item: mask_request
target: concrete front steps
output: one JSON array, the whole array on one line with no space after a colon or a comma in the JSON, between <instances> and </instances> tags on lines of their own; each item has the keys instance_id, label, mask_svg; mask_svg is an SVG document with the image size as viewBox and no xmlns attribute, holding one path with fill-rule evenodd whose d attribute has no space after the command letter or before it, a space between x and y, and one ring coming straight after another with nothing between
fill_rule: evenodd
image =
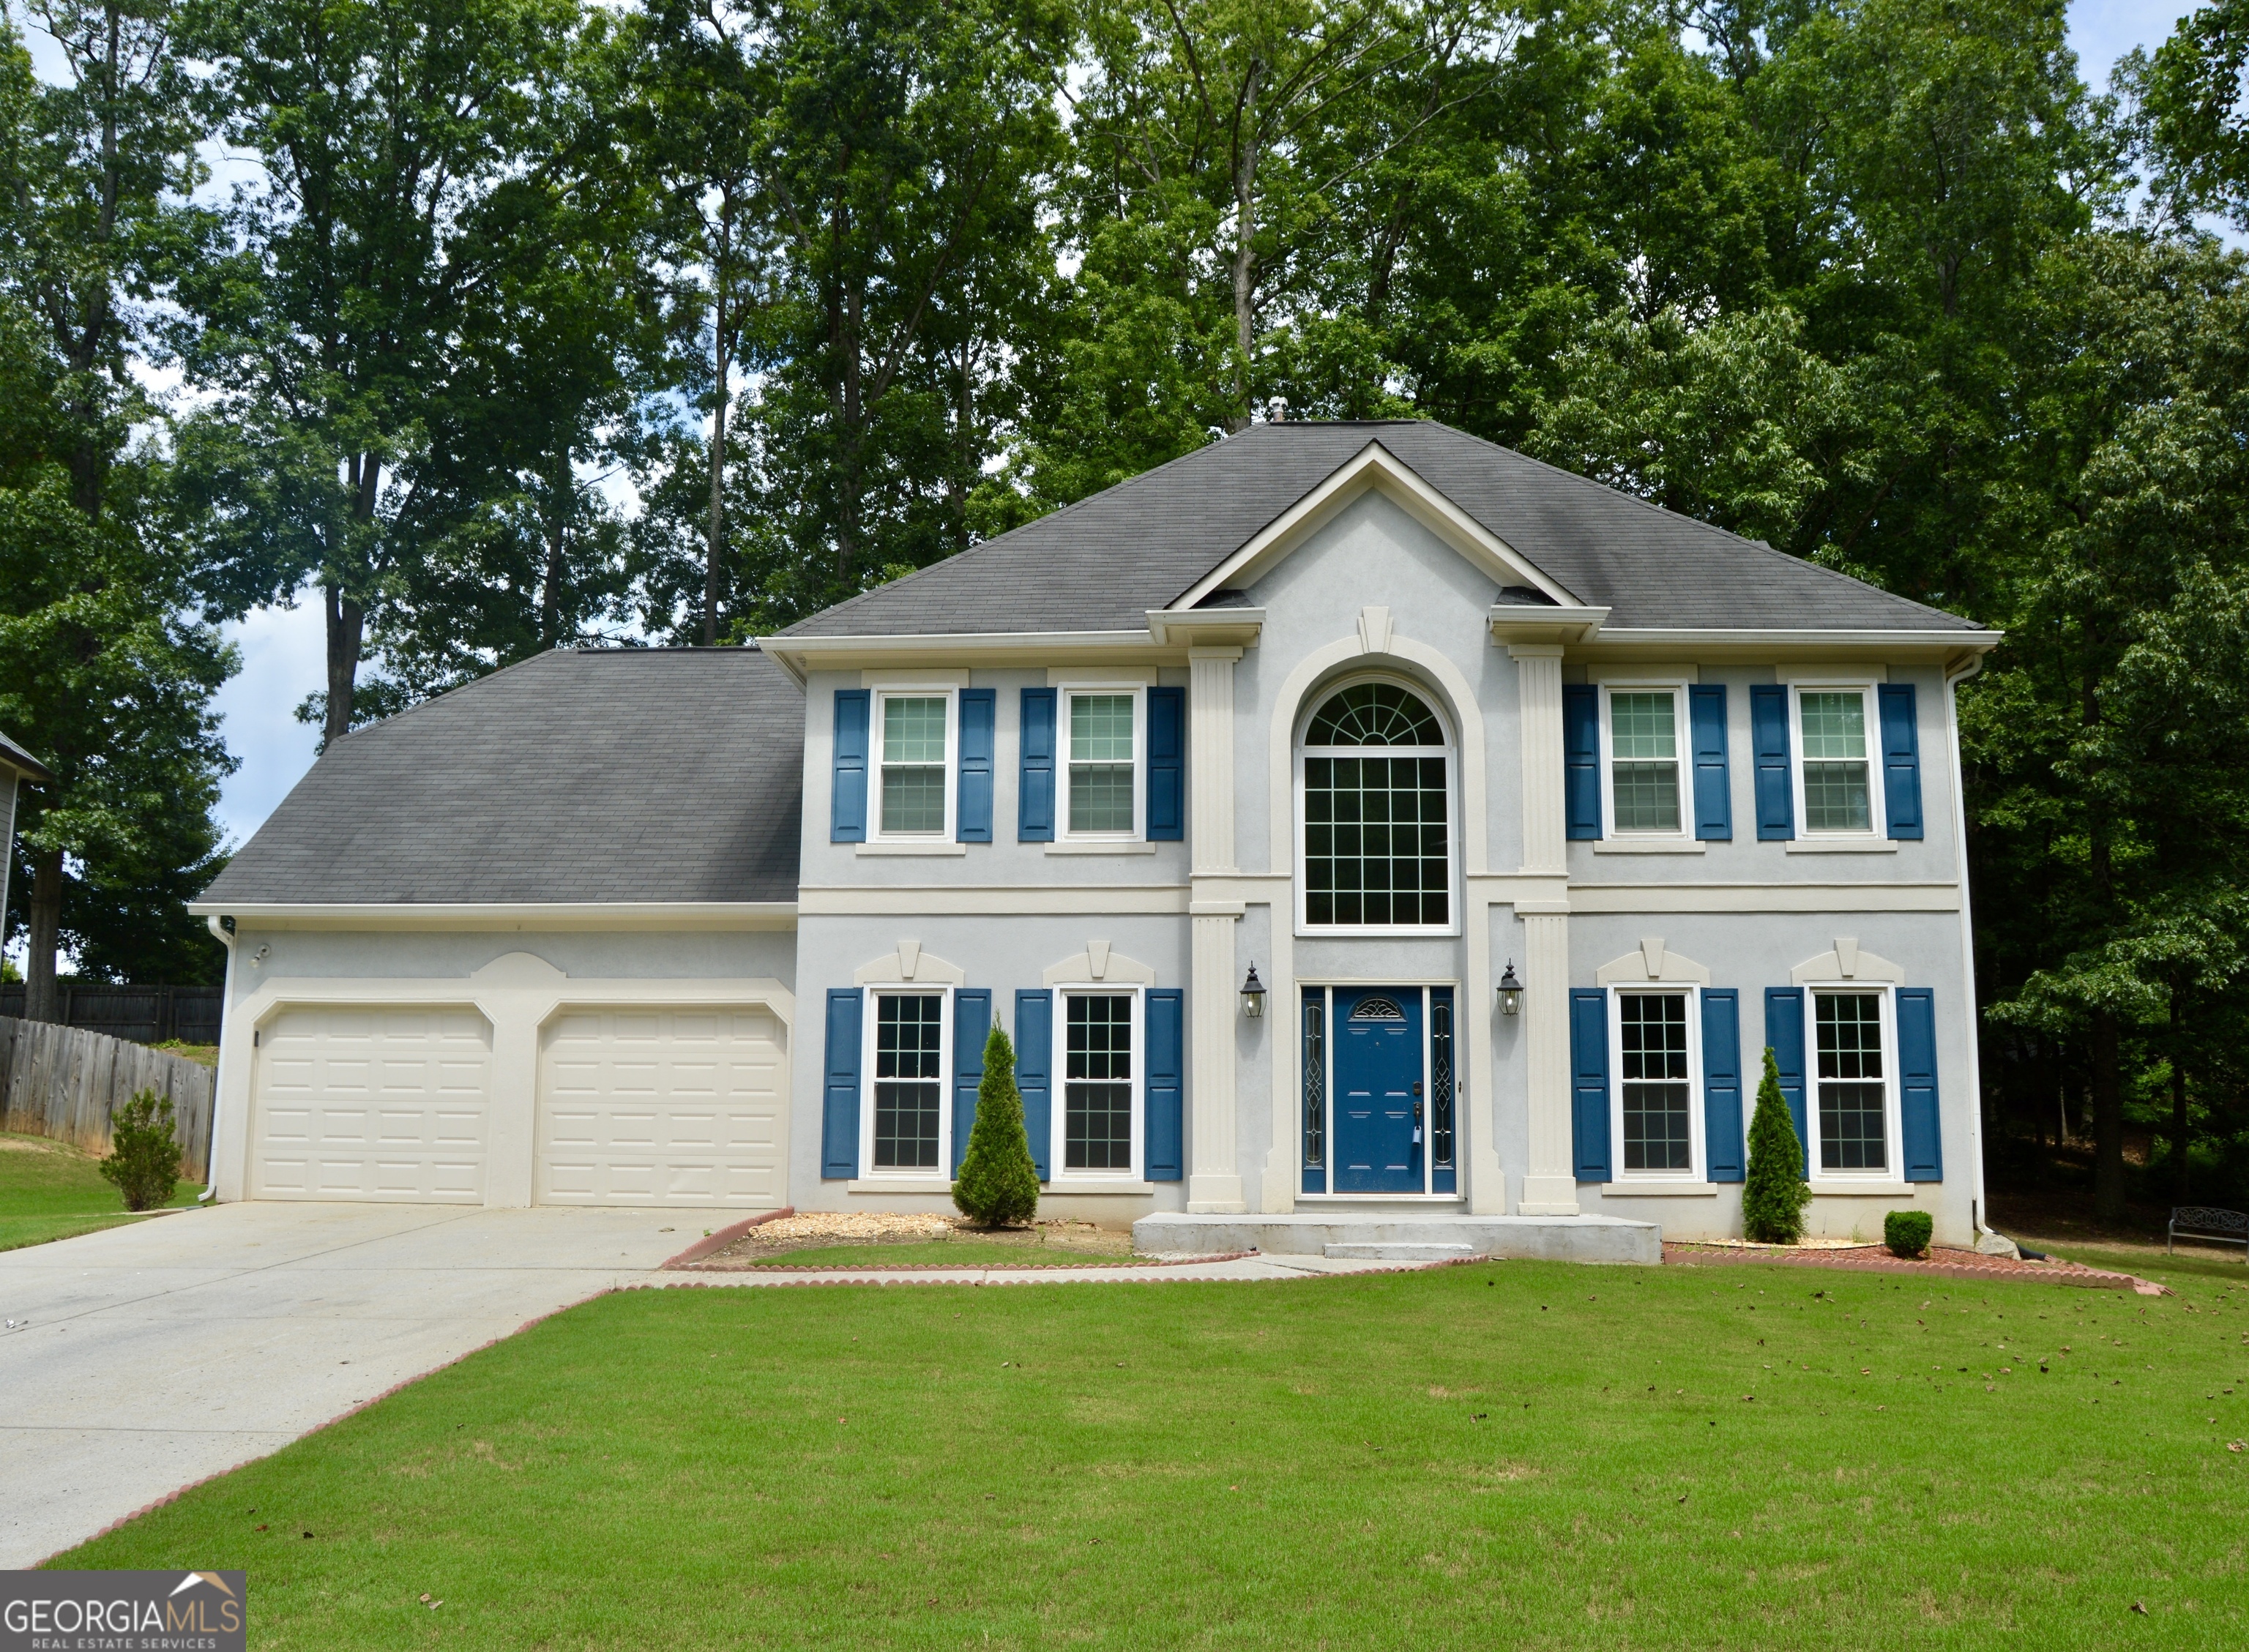
<instances>
[{"instance_id":1,"label":"concrete front steps","mask_svg":"<svg viewBox=\"0 0 2249 1652\"><path fill-rule=\"evenodd\" d=\"M1476 1257L1656 1265L1661 1262L1661 1233L1658 1224L1602 1216L1564 1217L1336 1210L1314 1213L1214 1215L1159 1212L1133 1223L1134 1251L1145 1255L1212 1254L1254 1250L1266 1254L1429 1263Z\"/></svg>"}]
</instances>

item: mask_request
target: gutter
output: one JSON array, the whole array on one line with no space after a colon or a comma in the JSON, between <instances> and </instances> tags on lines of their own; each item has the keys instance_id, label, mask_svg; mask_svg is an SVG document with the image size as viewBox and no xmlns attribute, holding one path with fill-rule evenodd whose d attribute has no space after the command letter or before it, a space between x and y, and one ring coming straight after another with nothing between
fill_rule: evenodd
<instances>
[{"instance_id":1,"label":"gutter","mask_svg":"<svg viewBox=\"0 0 2249 1652\"><path fill-rule=\"evenodd\" d=\"M213 1100L205 1171L206 1187L196 1201L199 1205L212 1203L216 1191L215 1163L219 1137L219 1107L224 1091L227 1045L224 1022L225 1013L234 1002L233 990L237 956L233 918L213 915L205 918L208 929L227 949L227 963L223 990L221 1032L213 1080Z\"/></svg>"},{"instance_id":2,"label":"gutter","mask_svg":"<svg viewBox=\"0 0 2249 1652\"><path fill-rule=\"evenodd\" d=\"M1980 1059L1980 1005L1977 992L1964 792L1964 775L1958 727L1957 688L1980 673L1985 659L1980 651L1945 674L1946 723L1953 770L1956 813L1956 875L1958 880L1963 977L1968 1010L1966 1028L1972 1105L1969 1121L1972 1158L1971 1225L1979 1245L1985 1234L1992 1232L1984 1218L1988 1209L1982 1130L1983 1080Z\"/></svg>"}]
</instances>

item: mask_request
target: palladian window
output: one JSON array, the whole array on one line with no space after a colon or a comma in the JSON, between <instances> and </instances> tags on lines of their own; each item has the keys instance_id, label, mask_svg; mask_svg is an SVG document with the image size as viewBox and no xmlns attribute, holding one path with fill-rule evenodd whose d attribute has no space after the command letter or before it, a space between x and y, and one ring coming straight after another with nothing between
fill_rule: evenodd
<instances>
[{"instance_id":1,"label":"palladian window","mask_svg":"<svg viewBox=\"0 0 2249 1652\"><path fill-rule=\"evenodd\" d=\"M1306 927L1386 929L1449 925L1452 920L1448 739L1434 713L1413 692L1379 681L1348 687L1323 702L1306 729L1303 751L1303 894Z\"/></svg>"}]
</instances>

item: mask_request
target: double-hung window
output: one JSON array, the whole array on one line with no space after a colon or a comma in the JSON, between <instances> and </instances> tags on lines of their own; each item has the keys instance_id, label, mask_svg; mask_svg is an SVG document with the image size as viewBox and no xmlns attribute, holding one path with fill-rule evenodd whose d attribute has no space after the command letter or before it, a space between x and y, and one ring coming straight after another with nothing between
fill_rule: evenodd
<instances>
[{"instance_id":1,"label":"double-hung window","mask_svg":"<svg viewBox=\"0 0 2249 1652\"><path fill-rule=\"evenodd\" d=\"M878 691L875 707L877 791L876 836L891 840L943 840L952 838L954 697L948 689Z\"/></svg>"},{"instance_id":2,"label":"double-hung window","mask_svg":"<svg viewBox=\"0 0 2249 1652\"><path fill-rule=\"evenodd\" d=\"M1678 988L1645 990L1613 989L1612 1129L1620 1148L1618 1173L1623 1180L1642 1177L1693 1180L1701 1173L1702 1126L1699 1106L1699 1020L1694 990Z\"/></svg>"},{"instance_id":3,"label":"double-hung window","mask_svg":"<svg viewBox=\"0 0 2249 1652\"><path fill-rule=\"evenodd\" d=\"M1878 991L1814 990L1811 994L1814 1057L1814 1177L1888 1176L1895 1174L1895 1112L1888 993Z\"/></svg>"},{"instance_id":4,"label":"double-hung window","mask_svg":"<svg viewBox=\"0 0 2249 1652\"><path fill-rule=\"evenodd\" d=\"M1135 1121L1139 1115L1139 995L1136 992L1065 990L1061 994L1063 1011L1059 1031L1063 1071L1058 1177L1138 1176L1140 1145Z\"/></svg>"},{"instance_id":5,"label":"double-hung window","mask_svg":"<svg viewBox=\"0 0 2249 1652\"><path fill-rule=\"evenodd\" d=\"M947 992L877 990L873 994L867 1032L869 1046L863 1069L868 1074L863 1120L866 1137L872 1144L872 1173L946 1173L949 1144L948 1110L945 1100L949 1017Z\"/></svg>"},{"instance_id":6,"label":"double-hung window","mask_svg":"<svg viewBox=\"0 0 2249 1652\"><path fill-rule=\"evenodd\" d=\"M1797 776L1799 815L1805 836L1873 836L1884 819L1881 792L1881 765L1874 758L1874 735L1876 725L1871 689L1862 685L1799 684L1793 689L1798 739Z\"/></svg>"},{"instance_id":7,"label":"double-hung window","mask_svg":"<svg viewBox=\"0 0 2249 1652\"><path fill-rule=\"evenodd\" d=\"M1066 838L1129 840L1138 836L1142 817L1140 745L1144 690L1124 687L1064 689L1063 740L1067 772L1063 835Z\"/></svg>"},{"instance_id":8,"label":"double-hung window","mask_svg":"<svg viewBox=\"0 0 2249 1652\"><path fill-rule=\"evenodd\" d=\"M1675 684L1605 684L1602 743L1607 785L1611 837L1682 837L1687 830L1683 759L1686 730L1683 688Z\"/></svg>"}]
</instances>

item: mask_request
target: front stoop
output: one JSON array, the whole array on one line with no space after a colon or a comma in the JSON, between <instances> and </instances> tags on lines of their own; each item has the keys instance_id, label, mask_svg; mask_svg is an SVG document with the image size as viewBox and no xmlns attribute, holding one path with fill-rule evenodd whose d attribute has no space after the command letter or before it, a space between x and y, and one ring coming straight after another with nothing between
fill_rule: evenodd
<instances>
[{"instance_id":1,"label":"front stoop","mask_svg":"<svg viewBox=\"0 0 2249 1652\"><path fill-rule=\"evenodd\" d=\"M1360 1213L1207 1215L1159 1211L1133 1223L1134 1251L1141 1254L1210 1254L1253 1249L1267 1254L1433 1261L1474 1256L1609 1264L1661 1265L1662 1233L1656 1224L1591 1215L1568 1217Z\"/></svg>"}]
</instances>

